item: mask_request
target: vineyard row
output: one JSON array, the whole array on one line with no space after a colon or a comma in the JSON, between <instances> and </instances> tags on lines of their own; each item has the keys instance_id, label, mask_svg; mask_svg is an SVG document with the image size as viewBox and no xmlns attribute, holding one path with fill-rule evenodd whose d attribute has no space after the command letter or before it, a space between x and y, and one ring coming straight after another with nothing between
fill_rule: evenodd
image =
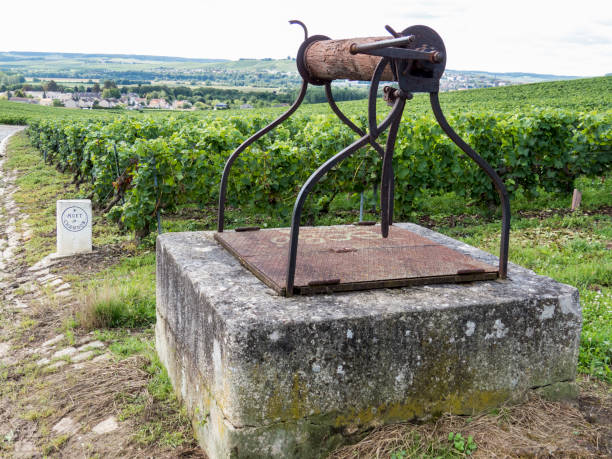
<instances>
[{"instance_id":1,"label":"vineyard row","mask_svg":"<svg viewBox=\"0 0 612 459\"><path fill-rule=\"evenodd\" d=\"M218 187L225 160L241 142L270 121L266 116L256 115L250 117L157 119L120 117L114 120L83 121L65 120L31 122L28 131L32 144L41 150L47 162L55 164L60 170L72 173L76 184L90 183L95 204L127 230L133 230L140 238L152 229L157 211L171 213L183 204L215 205L218 198ZM539 189L571 191L575 178L581 175L594 176L605 173L612 163L612 112L580 112L558 109L536 109L522 114L496 113L470 113L452 116L449 121L461 136L495 168L505 182L511 196L518 190L533 194ZM228 186L228 205L287 217L300 186L316 168L355 139L355 134L333 117L325 115L306 115L292 118L246 151L235 164ZM395 208L399 217L410 211L411 202L423 192L454 192L458 195L487 202L495 202L496 195L488 178L454 146L430 116L405 115L399 132L394 162L396 187ZM342 163L318 185L308 204L309 213L325 211L334 197L343 192L357 192L377 186L380 181L381 159L371 148L362 151ZM355 123L365 128L366 118L356 118Z\"/></svg>"}]
</instances>

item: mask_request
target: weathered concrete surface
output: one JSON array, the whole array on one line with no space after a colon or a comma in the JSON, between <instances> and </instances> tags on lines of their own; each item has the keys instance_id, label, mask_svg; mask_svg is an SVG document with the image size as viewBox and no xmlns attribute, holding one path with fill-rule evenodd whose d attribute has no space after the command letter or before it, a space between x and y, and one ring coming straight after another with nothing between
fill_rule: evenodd
<instances>
[{"instance_id":1,"label":"weathered concrete surface","mask_svg":"<svg viewBox=\"0 0 612 459\"><path fill-rule=\"evenodd\" d=\"M554 385L556 391L575 378L582 315L577 290L511 264L508 281L492 281L286 298L277 296L214 241L212 232L166 233L157 239L157 348L176 388L191 413L199 441L211 457L319 457L371 427L385 423L435 416L441 412L474 413L523 396L527 390ZM489 263L497 263L496 257L416 225L400 225Z\"/></svg>"}]
</instances>

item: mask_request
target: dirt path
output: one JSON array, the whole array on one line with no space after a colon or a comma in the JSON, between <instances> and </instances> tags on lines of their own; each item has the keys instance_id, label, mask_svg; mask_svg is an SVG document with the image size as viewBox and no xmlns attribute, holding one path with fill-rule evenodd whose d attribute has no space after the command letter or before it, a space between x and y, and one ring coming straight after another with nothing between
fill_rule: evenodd
<instances>
[{"instance_id":1,"label":"dirt path","mask_svg":"<svg viewBox=\"0 0 612 459\"><path fill-rule=\"evenodd\" d=\"M25 221L29 216L20 211L13 197L17 189L15 183L16 173L5 169L7 139L24 128L0 125L0 376L3 381L0 390L0 453L3 457L36 457L52 450L38 447L36 441L38 426L35 411L28 416L19 397L28 395L23 389L23 383L29 384L30 377L36 377L39 369L51 372L66 364L65 360L56 360L56 348L64 338L62 334L45 341L45 327L33 334L27 333L37 321L35 317L44 313L47 296L42 290L49 289L61 297L70 296L71 286L49 272L49 267L54 263L48 257L32 267L27 267L20 259L19 255L22 244L31 237L31 230ZM53 326L54 321L50 320L48 325Z\"/></svg>"},{"instance_id":2,"label":"dirt path","mask_svg":"<svg viewBox=\"0 0 612 459\"><path fill-rule=\"evenodd\" d=\"M71 285L61 278L71 272L63 269L76 261L56 260L49 255L30 267L23 260L22 246L33 234L25 221L28 217L18 206L13 197L17 190L15 171L7 170L5 153L8 137L22 129L0 125L0 457L21 458L55 457L78 458L103 457L204 457L193 444L177 448L173 446L134 440L136 434L146 428L147 413L137 417L124 416L126 407L142 406L144 410L160 411L146 389L152 375L144 371L151 362L139 354L120 360L109 351L109 344L95 335L66 327L78 298ZM96 253L75 262L95 265ZM141 406L128 403L143 399Z\"/></svg>"},{"instance_id":3,"label":"dirt path","mask_svg":"<svg viewBox=\"0 0 612 459\"><path fill-rule=\"evenodd\" d=\"M9 172L5 172L3 167L5 160L6 145L10 136L23 129L19 127L6 126L0 125L0 282L5 281L11 277L11 270L8 265L24 235L17 231L16 224L19 217L19 210L14 201L12 196L16 190L14 183L15 176ZM7 287L3 284L0 284L3 290Z\"/></svg>"},{"instance_id":4,"label":"dirt path","mask_svg":"<svg viewBox=\"0 0 612 459\"><path fill-rule=\"evenodd\" d=\"M1 142L7 137L19 131L25 129L21 126L0 125L0 142Z\"/></svg>"}]
</instances>

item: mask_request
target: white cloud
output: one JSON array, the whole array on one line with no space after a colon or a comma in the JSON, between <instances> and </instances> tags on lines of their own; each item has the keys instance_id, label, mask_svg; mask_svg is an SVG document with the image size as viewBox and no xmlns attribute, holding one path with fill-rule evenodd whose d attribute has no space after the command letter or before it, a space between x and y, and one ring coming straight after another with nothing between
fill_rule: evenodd
<instances>
[{"instance_id":1,"label":"white cloud","mask_svg":"<svg viewBox=\"0 0 612 459\"><path fill-rule=\"evenodd\" d=\"M426 24L438 31L445 41L448 55L448 68L496 71L514 71L579 75L600 75L612 71L612 8L606 0L562 1L513 0L509 1L390 0L383 3L361 0L259 1L246 0L222 1L130 1L108 0L101 2L75 0L31 1L25 3L10 1L0 7L0 50L87 52L168 55L205 58L274 57L295 56L302 38L301 28L287 24L289 19L301 19L306 23L311 34L324 34L334 38L386 35L384 25L389 24L398 30L417 23Z\"/></svg>"}]
</instances>

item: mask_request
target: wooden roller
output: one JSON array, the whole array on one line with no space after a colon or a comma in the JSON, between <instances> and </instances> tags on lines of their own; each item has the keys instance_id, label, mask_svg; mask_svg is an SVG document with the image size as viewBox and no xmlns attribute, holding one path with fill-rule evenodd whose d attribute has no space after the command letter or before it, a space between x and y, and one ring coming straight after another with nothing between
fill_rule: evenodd
<instances>
[{"instance_id":1,"label":"wooden roller","mask_svg":"<svg viewBox=\"0 0 612 459\"><path fill-rule=\"evenodd\" d=\"M304 61L307 71L311 78L318 80L327 81L342 79L365 81L370 81L376 68L382 57L363 54L351 54L351 45L369 43L388 39L388 37L371 37L334 40L328 40L316 41L308 45L304 53ZM391 67L387 65L382 76L381 81L394 81Z\"/></svg>"}]
</instances>

